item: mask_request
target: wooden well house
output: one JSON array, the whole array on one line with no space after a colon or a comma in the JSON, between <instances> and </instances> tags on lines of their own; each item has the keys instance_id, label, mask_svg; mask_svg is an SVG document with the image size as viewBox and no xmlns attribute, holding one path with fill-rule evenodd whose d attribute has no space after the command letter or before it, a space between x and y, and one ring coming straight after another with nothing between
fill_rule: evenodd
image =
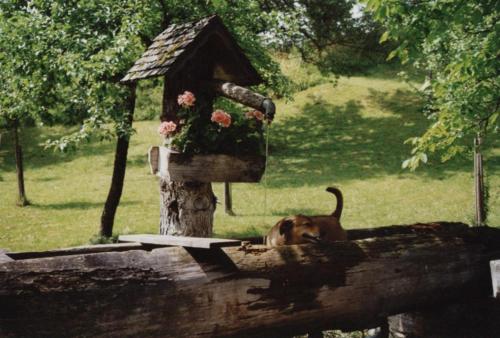
<instances>
[{"instance_id":1,"label":"wooden well house","mask_svg":"<svg viewBox=\"0 0 500 338\"><path fill-rule=\"evenodd\" d=\"M120 235L122 243L86 246L40 252L12 252L0 249L0 337L287 337L329 329L356 330L386 325L392 337L498 337L500 327L500 228L472 227L460 223L435 223L348 230L348 240L323 245L311 244L268 247L257 241L151 235ZM216 95L223 95L272 115L273 106L271 101L240 86L260 83L261 79L218 17L213 16L194 23L172 26L160 35L122 81L129 82L155 76L166 76L162 120L176 121L177 95L187 88L194 91L208 113ZM159 167L162 208L161 232L166 234L209 235L215 200L209 182L219 180L209 172L220 157L204 163L206 171L183 177L171 170L173 163L185 168L194 168L197 159L158 150L151 153L152 161ZM257 181L259 176L229 175L226 171L222 179ZM230 161L245 161L255 164L257 160L235 156Z\"/></svg>"},{"instance_id":2,"label":"wooden well house","mask_svg":"<svg viewBox=\"0 0 500 338\"><path fill-rule=\"evenodd\" d=\"M159 35L121 81L127 83L160 76L164 76L164 87L161 120L179 123L178 111L180 107L177 101L178 95L186 91L195 92L197 108L200 114L212 115L214 99L220 95L252 108L265 112L270 119L274 116L275 108L271 100L244 87L256 85L264 82L241 48L218 16L214 15L195 22L178 25L172 25ZM211 237L216 200L210 182L259 182L265 168L265 157L261 155L232 156L225 154L205 154L201 155L185 154L163 147L151 147L149 156L152 172L160 177L161 208L160 213L160 234Z\"/></svg>"}]
</instances>

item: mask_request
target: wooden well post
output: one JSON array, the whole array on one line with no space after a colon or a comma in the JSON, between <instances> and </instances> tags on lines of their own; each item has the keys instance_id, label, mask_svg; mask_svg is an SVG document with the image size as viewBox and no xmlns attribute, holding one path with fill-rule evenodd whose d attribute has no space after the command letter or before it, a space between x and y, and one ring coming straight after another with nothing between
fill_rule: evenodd
<instances>
[{"instance_id":1,"label":"wooden well post","mask_svg":"<svg viewBox=\"0 0 500 338\"><path fill-rule=\"evenodd\" d=\"M154 39L153 43L122 79L124 83L157 76L164 76L164 88L161 121L172 121L179 125L177 97L185 91L189 91L195 94L196 100L195 104L199 113L209 119L213 111L213 103L217 95L221 95L251 107L267 112L270 119L274 113L274 106L270 100L244 87L262 83L262 79L234 39L219 17L215 15L190 23L179 25L172 25ZM160 176L160 234L205 237L211 237L216 200L210 183L215 181L226 182L254 182L259 180L264 168L265 161L262 157L229 159L224 155L214 157L197 155L179 154L153 147L149 154L152 171ZM209 173L212 166L214 171L222 172L222 177L215 177ZM234 171L236 166L240 166L241 175ZM221 166L228 170L220 170Z\"/></svg>"}]
</instances>

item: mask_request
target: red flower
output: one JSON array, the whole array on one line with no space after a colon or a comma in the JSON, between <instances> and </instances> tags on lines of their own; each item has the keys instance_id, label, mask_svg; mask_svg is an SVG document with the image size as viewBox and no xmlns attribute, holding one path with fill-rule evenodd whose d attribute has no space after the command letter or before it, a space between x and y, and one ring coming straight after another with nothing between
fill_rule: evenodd
<instances>
[{"instance_id":1,"label":"red flower","mask_svg":"<svg viewBox=\"0 0 500 338\"><path fill-rule=\"evenodd\" d=\"M230 126L231 122L231 115L221 110L217 110L213 112L211 117L211 121L214 122L218 123L221 126L226 128Z\"/></svg>"},{"instance_id":2,"label":"red flower","mask_svg":"<svg viewBox=\"0 0 500 338\"><path fill-rule=\"evenodd\" d=\"M256 110L252 111L249 111L245 113L246 118L249 119L254 118L258 120L262 121L265 119L265 115L260 111Z\"/></svg>"}]
</instances>

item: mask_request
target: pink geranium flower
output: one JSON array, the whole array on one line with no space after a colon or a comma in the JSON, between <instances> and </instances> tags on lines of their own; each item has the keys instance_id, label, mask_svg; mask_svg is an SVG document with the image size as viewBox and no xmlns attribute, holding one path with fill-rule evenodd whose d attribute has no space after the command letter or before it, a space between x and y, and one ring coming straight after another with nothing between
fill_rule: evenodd
<instances>
[{"instance_id":1,"label":"pink geranium flower","mask_svg":"<svg viewBox=\"0 0 500 338\"><path fill-rule=\"evenodd\" d=\"M180 106L186 107L190 107L194 106L196 99L193 93L189 91L185 91L183 94L179 95L177 101Z\"/></svg>"},{"instance_id":2,"label":"pink geranium flower","mask_svg":"<svg viewBox=\"0 0 500 338\"><path fill-rule=\"evenodd\" d=\"M231 122L231 115L227 113L222 110L217 110L213 112L211 117L211 121L217 123L221 126L226 128L230 126Z\"/></svg>"},{"instance_id":3,"label":"pink geranium flower","mask_svg":"<svg viewBox=\"0 0 500 338\"><path fill-rule=\"evenodd\" d=\"M256 110L252 113L254 113L254 117L258 120L263 121L265 119L265 115L260 111Z\"/></svg>"},{"instance_id":4,"label":"pink geranium flower","mask_svg":"<svg viewBox=\"0 0 500 338\"><path fill-rule=\"evenodd\" d=\"M246 118L249 119L254 118L258 120L262 121L265 119L265 115L261 112L257 110L253 110L255 111L249 111L245 113Z\"/></svg>"},{"instance_id":5,"label":"pink geranium flower","mask_svg":"<svg viewBox=\"0 0 500 338\"><path fill-rule=\"evenodd\" d=\"M162 136L167 136L171 134L175 131L177 127L176 123L175 123L171 121L165 121L161 123L158 129L159 134L164 135Z\"/></svg>"}]
</instances>

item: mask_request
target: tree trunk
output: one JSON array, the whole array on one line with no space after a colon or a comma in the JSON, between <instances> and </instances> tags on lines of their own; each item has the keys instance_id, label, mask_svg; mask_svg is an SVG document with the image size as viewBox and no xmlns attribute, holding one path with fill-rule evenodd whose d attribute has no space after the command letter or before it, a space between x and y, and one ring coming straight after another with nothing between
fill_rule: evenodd
<instances>
[{"instance_id":1,"label":"tree trunk","mask_svg":"<svg viewBox=\"0 0 500 338\"><path fill-rule=\"evenodd\" d=\"M161 201L160 234L165 235L176 235L200 237L212 237L213 215L215 211L216 199L212 189L211 183L191 182L172 182L164 179L160 179L160 197Z\"/></svg>"},{"instance_id":2,"label":"tree trunk","mask_svg":"<svg viewBox=\"0 0 500 338\"><path fill-rule=\"evenodd\" d=\"M483 161L481 152L481 148L482 140L480 136L477 136L474 141L474 174L475 196L475 226L481 226L485 225L486 219L485 196L484 182L483 173Z\"/></svg>"},{"instance_id":3,"label":"tree trunk","mask_svg":"<svg viewBox=\"0 0 500 338\"><path fill-rule=\"evenodd\" d=\"M376 326L388 316L442 306L459 301L491 297L489 259L500 258L500 230L481 227L455 233L443 232L399 235L323 245L294 245L271 248L263 246L246 246L208 249L162 248L150 251L134 249L126 252L110 252L9 261L0 265L0 337L33 336L33 331L39 337L81 336L104 337L218 337L222 336L245 337L275 337L329 329L355 330ZM477 318L487 318L488 314L477 308ZM460 333L460 321L455 321L454 331ZM491 323L499 325L498 317L491 316ZM483 322L470 321L479 330ZM478 337L496 337L490 334Z\"/></svg>"},{"instance_id":4,"label":"tree trunk","mask_svg":"<svg viewBox=\"0 0 500 338\"><path fill-rule=\"evenodd\" d=\"M15 119L14 122L13 128L14 148L15 152L16 168L18 188L18 194L17 205L23 207L21 206L26 206L30 204L26 196L25 189L24 179L23 156L22 147L20 143L19 136L19 130L18 132L19 124L19 120Z\"/></svg>"},{"instance_id":5,"label":"tree trunk","mask_svg":"<svg viewBox=\"0 0 500 338\"><path fill-rule=\"evenodd\" d=\"M100 235L104 237L112 237L115 214L121 198L126 170L126 166L130 135L128 134L120 134L118 136L115 154L114 164L111 184L101 217ZM127 130L132 127L135 106L136 94L136 87L135 83L129 86L129 93L125 104L125 108L127 116L125 118Z\"/></svg>"},{"instance_id":6,"label":"tree trunk","mask_svg":"<svg viewBox=\"0 0 500 338\"><path fill-rule=\"evenodd\" d=\"M216 206L216 198L213 192L211 183L193 182L174 182L161 177L159 182L160 188L160 234L169 235L177 235L201 237L211 237L213 225L213 216ZM186 90L192 91L196 96L196 105L200 110L200 114L205 114L208 119L212 112L214 96L213 89L208 86L201 86L200 83L188 78L180 78L176 81L165 79L164 83L162 121L178 121L176 114L179 108L177 101L177 96ZM186 71L184 75L197 74L201 71L197 69L192 71Z\"/></svg>"}]
</instances>

